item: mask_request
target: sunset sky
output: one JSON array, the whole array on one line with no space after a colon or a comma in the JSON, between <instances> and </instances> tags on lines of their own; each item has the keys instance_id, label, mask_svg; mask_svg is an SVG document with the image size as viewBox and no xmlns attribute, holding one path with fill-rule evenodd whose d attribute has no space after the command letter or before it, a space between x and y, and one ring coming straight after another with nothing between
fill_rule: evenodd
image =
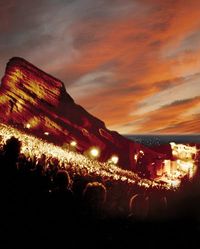
<instances>
[{"instance_id":1,"label":"sunset sky","mask_svg":"<svg viewBox=\"0 0 200 249\"><path fill-rule=\"evenodd\" d=\"M81 105L88 111L104 121L109 128L124 134L153 133L181 133L200 133L200 0L194 0L78 0L0 0L0 77L4 75L5 65L11 57L16 56L22 57L52 75L62 80L65 84L67 90L77 103Z\"/></svg>"}]
</instances>

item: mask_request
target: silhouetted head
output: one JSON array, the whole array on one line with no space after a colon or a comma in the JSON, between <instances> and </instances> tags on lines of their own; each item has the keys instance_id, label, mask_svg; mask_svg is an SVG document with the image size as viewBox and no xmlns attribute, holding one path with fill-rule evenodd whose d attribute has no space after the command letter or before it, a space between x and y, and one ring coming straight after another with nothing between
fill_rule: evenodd
<instances>
[{"instance_id":1,"label":"silhouetted head","mask_svg":"<svg viewBox=\"0 0 200 249\"><path fill-rule=\"evenodd\" d=\"M91 182L93 183L88 183L85 188L83 194L84 201L93 206L98 206L102 204L106 201L107 193L106 188L102 183L96 182Z\"/></svg>"},{"instance_id":2,"label":"silhouetted head","mask_svg":"<svg viewBox=\"0 0 200 249\"><path fill-rule=\"evenodd\" d=\"M58 170L58 171L55 177L55 182L58 188L61 189L65 189L69 188L70 182L70 177L68 173L66 172L68 171L62 170Z\"/></svg>"},{"instance_id":3,"label":"silhouetted head","mask_svg":"<svg viewBox=\"0 0 200 249\"><path fill-rule=\"evenodd\" d=\"M45 164L46 156L45 154L42 154L38 161L40 164L44 165Z\"/></svg>"},{"instance_id":4,"label":"silhouetted head","mask_svg":"<svg viewBox=\"0 0 200 249\"><path fill-rule=\"evenodd\" d=\"M7 140L6 144L5 144L3 149L6 157L9 157L10 162L12 160L16 160L19 156L21 147L21 143L17 138L13 137L11 137L11 138Z\"/></svg>"}]
</instances>

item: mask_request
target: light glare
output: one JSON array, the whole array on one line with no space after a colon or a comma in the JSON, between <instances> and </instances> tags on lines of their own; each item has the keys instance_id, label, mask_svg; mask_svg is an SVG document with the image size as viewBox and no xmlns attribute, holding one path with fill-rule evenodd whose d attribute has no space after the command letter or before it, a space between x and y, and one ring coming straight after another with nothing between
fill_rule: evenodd
<instances>
[{"instance_id":1,"label":"light glare","mask_svg":"<svg viewBox=\"0 0 200 249\"><path fill-rule=\"evenodd\" d=\"M97 157L98 157L100 153L99 151L100 150L96 148L92 148L90 151L91 156L96 158Z\"/></svg>"},{"instance_id":2,"label":"light glare","mask_svg":"<svg viewBox=\"0 0 200 249\"><path fill-rule=\"evenodd\" d=\"M119 157L117 156L112 156L111 159L112 163L117 164L119 160Z\"/></svg>"},{"instance_id":3,"label":"light glare","mask_svg":"<svg viewBox=\"0 0 200 249\"><path fill-rule=\"evenodd\" d=\"M73 147L76 147L77 146L77 142L75 141L71 141L70 145Z\"/></svg>"}]
</instances>

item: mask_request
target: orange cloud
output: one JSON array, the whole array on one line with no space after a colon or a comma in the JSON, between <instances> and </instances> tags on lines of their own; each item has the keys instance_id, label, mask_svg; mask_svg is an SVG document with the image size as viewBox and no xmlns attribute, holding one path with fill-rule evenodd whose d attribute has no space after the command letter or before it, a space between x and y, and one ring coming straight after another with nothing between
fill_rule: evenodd
<instances>
[{"instance_id":1,"label":"orange cloud","mask_svg":"<svg viewBox=\"0 0 200 249\"><path fill-rule=\"evenodd\" d=\"M160 92L165 88L169 87L169 81L172 86L184 83L184 78L193 73L199 72L200 58L194 51L187 52L187 48L182 47L184 40L188 38L192 32L198 32L198 24L200 28L200 21L198 17L200 13L200 3L196 1L188 6L181 1L171 2L157 3L153 1L153 8L144 16L135 18L128 16L122 20L105 23L91 22L80 24L74 28L74 34L79 33L81 56L65 69L69 74L74 75L73 83L69 87L73 95L73 84L76 84L76 77L80 78L84 75L89 75L95 72L107 71L114 73L107 85L102 84L91 92L88 85L88 94L83 97L75 96L76 100L88 109L95 115L103 119L110 128L114 127L121 131L123 126L128 123L133 124L139 120L146 120L149 116L141 117L134 119L134 111L137 111L138 104L147 98ZM129 126L128 132L142 132L140 133L154 132L167 129L168 125L177 120L184 109L185 105L179 105L176 109L173 106L174 116L168 114L168 108L162 111L162 116L159 109L153 114L147 128L146 124L135 130ZM86 37L90 35L94 39L89 38L87 43L81 44L81 38L83 39L85 33ZM170 50L174 50L175 56L170 56ZM198 132L195 127L192 132ZM95 80L90 84L96 84ZM180 132L177 125L177 133ZM180 95L180 99L185 97ZM195 49L199 50L199 46ZM192 117L184 117L187 119Z\"/></svg>"},{"instance_id":2,"label":"orange cloud","mask_svg":"<svg viewBox=\"0 0 200 249\"><path fill-rule=\"evenodd\" d=\"M197 125L198 120L196 119L200 117L200 97L195 97L197 98L176 101L169 105L163 107L157 110L151 112L146 115L146 121L142 124L141 125L138 130L139 134L145 130L148 132L165 133L182 133L180 132L189 133L194 133L199 131L199 129ZM198 107L199 111L198 115L188 112L195 108ZM186 124L189 124L189 127L187 129ZM195 125L192 129L192 124L196 124Z\"/></svg>"},{"instance_id":3,"label":"orange cloud","mask_svg":"<svg viewBox=\"0 0 200 249\"><path fill-rule=\"evenodd\" d=\"M45 70L66 82L66 88L75 100L93 114L103 120L109 128L125 133L157 133L174 133L187 132L196 133L200 131L197 125L199 104L197 102L200 95L198 85L199 75L194 83L193 76L200 72L200 1L196 0L187 1L181 0L173 1L169 0L113 1L101 2L93 0L81 1L77 0L70 3L63 2L53 6L43 3L40 11L32 2L31 12L26 15L27 20L22 23L18 17L22 15L22 10L15 8L16 15L12 14L8 22L4 17L1 23L7 23L4 33L8 30L6 40L2 49L0 39L0 51L4 58L12 52L15 55L22 56L31 61ZM181 92L180 96L172 92L177 89ZM190 111L188 115L182 115L186 110ZM50 12L51 20L47 17ZM187 90L190 83L191 89ZM25 7L27 1L23 1ZM9 24L13 25L12 30ZM8 4L5 8L10 8ZM16 54L19 50L21 54Z\"/></svg>"}]
</instances>

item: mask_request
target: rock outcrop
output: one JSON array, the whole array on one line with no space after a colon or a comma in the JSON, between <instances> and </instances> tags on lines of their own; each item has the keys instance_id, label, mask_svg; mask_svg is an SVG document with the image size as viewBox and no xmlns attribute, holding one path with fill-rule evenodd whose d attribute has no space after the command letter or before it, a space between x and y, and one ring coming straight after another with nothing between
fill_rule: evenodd
<instances>
[{"instance_id":1,"label":"rock outcrop","mask_svg":"<svg viewBox=\"0 0 200 249\"><path fill-rule=\"evenodd\" d=\"M137 162L142 158L142 163L145 168L151 161L160 160L165 157L163 154L155 152L146 147L127 139L116 132L108 130L103 122L90 114L80 106L75 103L71 96L67 93L63 83L59 80L42 71L24 59L15 57L8 62L5 73L0 88L0 122L12 125L36 136L57 144L63 146L68 146L72 140L77 142L76 150L82 153L87 153L91 147L98 147L100 150L100 161L107 161L112 155L116 155L120 158L118 164L125 169L137 169L143 165L138 166Z\"/></svg>"}]
</instances>

